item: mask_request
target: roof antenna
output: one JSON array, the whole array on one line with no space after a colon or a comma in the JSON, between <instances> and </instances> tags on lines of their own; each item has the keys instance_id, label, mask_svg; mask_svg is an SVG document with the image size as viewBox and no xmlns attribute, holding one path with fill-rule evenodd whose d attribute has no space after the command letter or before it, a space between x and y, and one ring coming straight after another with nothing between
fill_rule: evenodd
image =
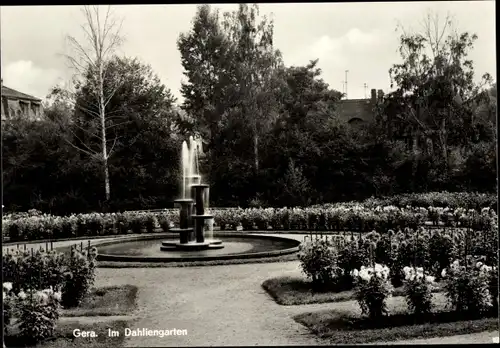
<instances>
[{"instance_id":1,"label":"roof antenna","mask_svg":"<svg viewBox=\"0 0 500 348\"><path fill-rule=\"evenodd\" d=\"M349 71L350 70L345 70L345 93L346 99L348 99L347 95L348 96L347 90L348 92L347 85L347 74Z\"/></svg>"}]
</instances>

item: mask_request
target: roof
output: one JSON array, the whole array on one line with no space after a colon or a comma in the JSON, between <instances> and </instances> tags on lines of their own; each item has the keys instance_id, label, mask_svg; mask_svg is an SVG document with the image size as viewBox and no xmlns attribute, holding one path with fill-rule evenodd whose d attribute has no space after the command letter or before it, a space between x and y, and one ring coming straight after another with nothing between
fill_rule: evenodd
<instances>
[{"instance_id":1,"label":"roof","mask_svg":"<svg viewBox=\"0 0 500 348\"><path fill-rule=\"evenodd\" d=\"M1 95L8 98L24 99L25 100L36 101L41 102L41 99L15 90L8 87L2 85L1 88Z\"/></svg>"}]
</instances>

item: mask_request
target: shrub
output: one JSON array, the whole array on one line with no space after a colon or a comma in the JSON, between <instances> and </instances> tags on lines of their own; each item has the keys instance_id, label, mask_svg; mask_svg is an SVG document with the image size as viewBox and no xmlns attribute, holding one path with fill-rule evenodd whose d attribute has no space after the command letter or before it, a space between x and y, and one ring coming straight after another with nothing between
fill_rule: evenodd
<instances>
[{"instance_id":1,"label":"shrub","mask_svg":"<svg viewBox=\"0 0 500 348\"><path fill-rule=\"evenodd\" d=\"M157 220L159 225L162 229L164 232L168 232L170 228L172 223L169 218L168 214L164 213L160 213L157 217Z\"/></svg>"},{"instance_id":2,"label":"shrub","mask_svg":"<svg viewBox=\"0 0 500 348\"><path fill-rule=\"evenodd\" d=\"M459 260L455 260L448 269L443 270L442 275L446 280L445 286L446 294L453 309L458 312L474 316L480 315L492 308L492 297L489 290L490 284L489 273L491 267L478 263L474 265L469 259L467 263L461 264Z\"/></svg>"},{"instance_id":3,"label":"shrub","mask_svg":"<svg viewBox=\"0 0 500 348\"><path fill-rule=\"evenodd\" d=\"M443 232L432 231L430 237L428 241L428 246L429 254L431 271L433 275L439 278L440 276L441 270L448 267L453 256L453 238L449 233Z\"/></svg>"},{"instance_id":4,"label":"shrub","mask_svg":"<svg viewBox=\"0 0 500 348\"><path fill-rule=\"evenodd\" d=\"M498 266L494 266L489 273L489 290L492 297L492 301L493 309L494 312L498 312L499 289L498 268Z\"/></svg>"},{"instance_id":5,"label":"shrub","mask_svg":"<svg viewBox=\"0 0 500 348\"><path fill-rule=\"evenodd\" d=\"M435 278L429 275L425 275L423 267L410 267L406 266L403 270L405 275L404 294L409 310L417 316L430 313L432 310L432 289Z\"/></svg>"},{"instance_id":6,"label":"shrub","mask_svg":"<svg viewBox=\"0 0 500 348\"><path fill-rule=\"evenodd\" d=\"M301 267L306 276L311 279L313 286L317 289L324 289L329 288L335 284L341 274L341 270L337 265L337 252L330 241L326 239L311 239L301 243L298 257L301 263Z\"/></svg>"},{"instance_id":7,"label":"shrub","mask_svg":"<svg viewBox=\"0 0 500 348\"><path fill-rule=\"evenodd\" d=\"M363 314L368 315L369 318L374 321L389 313L388 312L386 303L386 299L392 294L393 290L392 286L389 281L389 275L390 271L388 267L376 263L373 267L369 267L361 266L361 270L354 269L351 273L355 281L356 287L356 299L361 308Z\"/></svg>"},{"instance_id":8,"label":"shrub","mask_svg":"<svg viewBox=\"0 0 500 348\"><path fill-rule=\"evenodd\" d=\"M38 290L51 287L59 291L64 278L65 266L63 255L54 251L47 252L43 252L39 250L35 252L15 250L14 252L7 252L2 256L3 266L3 274L4 280L12 283L14 291L18 292L21 288Z\"/></svg>"},{"instance_id":9,"label":"shrub","mask_svg":"<svg viewBox=\"0 0 500 348\"><path fill-rule=\"evenodd\" d=\"M8 327L11 322L13 315L14 305L15 307L14 298L15 298L14 293L12 290L12 283L8 282L4 282L3 285L3 322L4 324L3 329L4 337L8 332Z\"/></svg>"},{"instance_id":10,"label":"shrub","mask_svg":"<svg viewBox=\"0 0 500 348\"><path fill-rule=\"evenodd\" d=\"M144 215L142 214L131 214L130 217L129 222L133 233L137 234L142 232L142 230L146 228L146 220Z\"/></svg>"},{"instance_id":11,"label":"shrub","mask_svg":"<svg viewBox=\"0 0 500 348\"><path fill-rule=\"evenodd\" d=\"M158 221L156 216L152 214L146 214L144 217L144 224L148 233L153 233L156 228Z\"/></svg>"},{"instance_id":12,"label":"shrub","mask_svg":"<svg viewBox=\"0 0 500 348\"><path fill-rule=\"evenodd\" d=\"M23 337L35 343L42 341L52 336L59 316L61 296L61 292L56 292L51 289L39 290L30 290L26 292L21 291L17 296L16 309L19 313L20 330Z\"/></svg>"},{"instance_id":13,"label":"shrub","mask_svg":"<svg viewBox=\"0 0 500 348\"><path fill-rule=\"evenodd\" d=\"M350 273L352 269L359 269L362 265L370 262L369 252L364 240L361 238L355 240L355 237L351 237L351 240L345 243L339 251L338 262L339 267L343 270L344 277L343 278L344 285L348 288L352 286L353 282L353 279Z\"/></svg>"},{"instance_id":14,"label":"shrub","mask_svg":"<svg viewBox=\"0 0 500 348\"><path fill-rule=\"evenodd\" d=\"M95 277L96 260L97 254L97 250L94 246L88 253L87 250L79 251L75 248L71 248L71 255L67 260L66 267L66 278L63 287L62 305L67 308L78 306L93 284Z\"/></svg>"}]
</instances>

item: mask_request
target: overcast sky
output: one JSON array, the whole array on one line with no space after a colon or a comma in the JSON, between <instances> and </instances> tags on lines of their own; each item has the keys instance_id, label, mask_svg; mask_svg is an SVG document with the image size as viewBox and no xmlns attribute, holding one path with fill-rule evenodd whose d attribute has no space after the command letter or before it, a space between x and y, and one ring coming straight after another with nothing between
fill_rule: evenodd
<instances>
[{"instance_id":1,"label":"overcast sky","mask_svg":"<svg viewBox=\"0 0 500 348\"><path fill-rule=\"evenodd\" d=\"M470 56L474 61L477 75L488 72L496 78L495 1L347 3L260 4L260 14L272 14L275 22L275 45L283 54L285 64L290 65L306 64L311 59L319 58L319 66L323 72L323 78L333 88L343 92L344 71L348 70L348 98L361 98L365 96L365 82L369 88L389 90L389 79L388 70L392 64L398 62L398 34L394 31L399 20L406 28L418 28L418 23L429 10L444 16L448 13L452 14L460 30L476 33L479 37ZM44 98L52 85L70 80L71 72L61 54L68 53L64 38L68 33L78 37L81 33L80 25L83 19L80 6L21 6L17 7L1 7L1 73L5 85L23 92ZM119 53L138 58L151 65L166 86L180 99L179 89L183 75L176 43L179 34L190 29L192 19L196 11L196 5L129 5L113 7L115 15L124 18L122 34L127 38ZM236 9L237 5L213 5L224 11Z\"/></svg>"}]
</instances>

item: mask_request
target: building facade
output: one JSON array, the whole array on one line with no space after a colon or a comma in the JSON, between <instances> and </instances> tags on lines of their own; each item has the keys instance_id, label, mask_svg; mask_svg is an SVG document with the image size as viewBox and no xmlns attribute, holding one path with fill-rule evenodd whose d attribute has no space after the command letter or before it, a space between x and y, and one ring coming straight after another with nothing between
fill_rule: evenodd
<instances>
[{"instance_id":1,"label":"building facade","mask_svg":"<svg viewBox=\"0 0 500 348\"><path fill-rule=\"evenodd\" d=\"M35 97L15 90L3 85L3 81L2 79L1 90L1 120L7 120L15 118L23 117L30 120L40 120L43 115L42 103L41 99Z\"/></svg>"},{"instance_id":2,"label":"building facade","mask_svg":"<svg viewBox=\"0 0 500 348\"><path fill-rule=\"evenodd\" d=\"M349 99L341 100L339 104L338 113L339 118L343 121L355 126L371 123L375 120L375 114L374 109L378 101L378 100L382 99L384 94L382 90L371 89L371 99Z\"/></svg>"}]
</instances>

